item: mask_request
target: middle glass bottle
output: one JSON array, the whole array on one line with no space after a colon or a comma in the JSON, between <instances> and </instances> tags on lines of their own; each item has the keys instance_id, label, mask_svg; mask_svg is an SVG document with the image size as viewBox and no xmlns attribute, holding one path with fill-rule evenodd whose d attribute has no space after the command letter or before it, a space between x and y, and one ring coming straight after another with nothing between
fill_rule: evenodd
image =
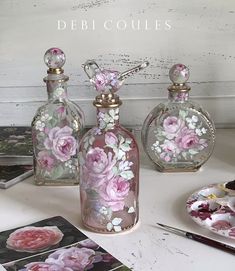
<instances>
[{"instance_id":1,"label":"middle glass bottle","mask_svg":"<svg viewBox=\"0 0 235 271\"><path fill-rule=\"evenodd\" d=\"M92 84L99 93L96 97L93 103L97 110L97 126L88 131L84 136L80 144L80 186L81 208L82 219L84 226L96 232L107 233L112 233L124 231L131 228L138 222L139 216L138 198L139 190L139 152L137 144L131 132L124 128L119 123L119 108L122 103L118 95L114 94L121 86L125 78L139 71L148 66L148 62L122 73L104 69L101 70L97 64L93 61L87 61L83 67Z\"/></svg>"}]
</instances>

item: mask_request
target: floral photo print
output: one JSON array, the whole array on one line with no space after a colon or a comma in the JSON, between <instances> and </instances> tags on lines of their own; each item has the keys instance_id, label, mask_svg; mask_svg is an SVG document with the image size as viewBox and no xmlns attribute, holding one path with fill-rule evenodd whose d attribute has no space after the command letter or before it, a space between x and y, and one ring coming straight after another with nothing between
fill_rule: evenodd
<instances>
[{"instance_id":1,"label":"floral photo print","mask_svg":"<svg viewBox=\"0 0 235 271\"><path fill-rule=\"evenodd\" d=\"M52 218L46 219L30 225L11 230L8 230L0 233L0 264L4 264L7 263L24 258L31 257L36 254L55 249L61 247L70 245L82 240L87 237L79 231L71 224L68 221L61 217L57 216Z\"/></svg>"},{"instance_id":2,"label":"floral photo print","mask_svg":"<svg viewBox=\"0 0 235 271\"><path fill-rule=\"evenodd\" d=\"M114 257L93 241L89 239L71 224L62 217L55 217L40 221L36 223L0 233L0 260L4 267L8 271L73 271L100 270L104 271L113 270L126 271L130 270Z\"/></svg>"}]
</instances>

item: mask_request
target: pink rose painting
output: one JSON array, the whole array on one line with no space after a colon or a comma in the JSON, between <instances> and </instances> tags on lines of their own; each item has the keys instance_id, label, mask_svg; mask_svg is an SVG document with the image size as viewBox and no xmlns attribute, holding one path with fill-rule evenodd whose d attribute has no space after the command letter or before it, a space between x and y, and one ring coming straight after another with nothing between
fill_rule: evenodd
<instances>
[{"instance_id":1,"label":"pink rose painting","mask_svg":"<svg viewBox=\"0 0 235 271\"><path fill-rule=\"evenodd\" d=\"M57 244L61 241L63 237L63 233L57 228L59 227L53 226L38 227L28 226L30 227L26 227L18 229L11 233L8 238L6 242L6 248L21 252L28 252L32 253L36 252L43 251Z\"/></svg>"},{"instance_id":2,"label":"pink rose painting","mask_svg":"<svg viewBox=\"0 0 235 271\"><path fill-rule=\"evenodd\" d=\"M73 129L67 126L62 127L64 128L55 127L51 129L48 135L48 138L45 139L44 144L47 150L51 150L53 155L59 160L63 162L69 160L72 156L76 154L77 148L77 142L75 138L72 135Z\"/></svg>"},{"instance_id":3,"label":"pink rose painting","mask_svg":"<svg viewBox=\"0 0 235 271\"><path fill-rule=\"evenodd\" d=\"M86 145L80 147L82 160L81 171L81 186L80 193L83 219L86 225L91 225L91 227L98 227L98 231L102 230L109 232L113 231L118 232L122 231L125 226L125 219L130 223L136 214L137 204L135 200L136 178L137 168L134 164L136 157L135 158L132 151L133 139L130 137L123 137L122 133L116 133L108 128L106 132L102 131L102 136L95 138L89 141L90 136L85 140ZM104 112L103 118L110 118L115 119L115 110L112 110L107 117ZM128 198L129 207L126 203Z\"/></svg>"},{"instance_id":4,"label":"pink rose painting","mask_svg":"<svg viewBox=\"0 0 235 271\"><path fill-rule=\"evenodd\" d=\"M177 160L181 160L194 159L194 156L204 149L208 146L206 138L202 138L202 136L205 136L207 130L203 126L202 122L200 122L198 117L194 116L188 116L188 112L181 110L178 116L168 116L163 120L162 125L158 127L155 133L157 141L152 144L151 149L165 162L177 162Z\"/></svg>"},{"instance_id":5,"label":"pink rose painting","mask_svg":"<svg viewBox=\"0 0 235 271\"><path fill-rule=\"evenodd\" d=\"M107 155L104 150L98 147L97 147L95 148L90 149L86 156L85 163L83 167L83 171L84 177L89 179L89 181L94 182L96 186L101 184L106 175L112 174L112 169L116 162L113 158L113 154L109 151Z\"/></svg>"},{"instance_id":6,"label":"pink rose painting","mask_svg":"<svg viewBox=\"0 0 235 271\"><path fill-rule=\"evenodd\" d=\"M189 129L186 127L184 127L180 132L180 134L176 137L175 141L181 150L182 149L188 149L193 148L198 146L199 142L199 138L194 131Z\"/></svg>"},{"instance_id":7,"label":"pink rose painting","mask_svg":"<svg viewBox=\"0 0 235 271\"><path fill-rule=\"evenodd\" d=\"M184 126L185 124L185 122L179 118L178 118L174 116L168 116L163 122L163 127L167 135L166 137L170 139L174 137L174 135L177 135Z\"/></svg>"},{"instance_id":8,"label":"pink rose painting","mask_svg":"<svg viewBox=\"0 0 235 271\"><path fill-rule=\"evenodd\" d=\"M107 179L103 186L101 188L99 192L101 199L103 200L104 206L109 207L113 210L111 211L116 211L123 210L125 203L124 201L126 196L128 195L130 188L130 183L121 177L120 176L116 176L109 179Z\"/></svg>"},{"instance_id":9,"label":"pink rose painting","mask_svg":"<svg viewBox=\"0 0 235 271\"><path fill-rule=\"evenodd\" d=\"M47 151L40 151L38 154L38 161L41 167L42 168L48 171L51 171L52 170L54 165L55 165L55 161L53 157L50 155L49 155Z\"/></svg>"}]
</instances>

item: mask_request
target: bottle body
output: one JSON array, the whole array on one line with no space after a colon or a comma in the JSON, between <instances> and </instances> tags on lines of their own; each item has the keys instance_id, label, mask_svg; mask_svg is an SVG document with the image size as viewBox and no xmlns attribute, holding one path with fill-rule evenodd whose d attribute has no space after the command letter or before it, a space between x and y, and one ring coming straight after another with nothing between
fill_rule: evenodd
<instances>
[{"instance_id":1,"label":"bottle body","mask_svg":"<svg viewBox=\"0 0 235 271\"><path fill-rule=\"evenodd\" d=\"M49 100L46 104L39 108L32 122L32 131L34 155L34 169L35 183L38 185L71 185L79 183L78 145L84 125L84 119L83 114L79 107L67 99L66 87L65 83L55 82L47 82Z\"/></svg>"},{"instance_id":2,"label":"bottle body","mask_svg":"<svg viewBox=\"0 0 235 271\"><path fill-rule=\"evenodd\" d=\"M158 170L162 172L173 172L196 171L208 160L213 150L215 142L215 130L213 122L207 112L200 106L188 100L188 93L182 93L174 94L170 93L170 98L168 102L164 104L159 104L147 117L143 125L142 132L142 142L145 150L151 160L155 163Z\"/></svg>"},{"instance_id":3,"label":"bottle body","mask_svg":"<svg viewBox=\"0 0 235 271\"><path fill-rule=\"evenodd\" d=\"M118 124L119 107L115 109L98 109L98 126L93 128L86 133L83 138L80 145L80 187L81 209L83 224L95 232L110 233L120 232L129 229L135 225L139 218L138 198L139 184L139 153L137 144L132 134Z\"/></svg>"}]
</instances>

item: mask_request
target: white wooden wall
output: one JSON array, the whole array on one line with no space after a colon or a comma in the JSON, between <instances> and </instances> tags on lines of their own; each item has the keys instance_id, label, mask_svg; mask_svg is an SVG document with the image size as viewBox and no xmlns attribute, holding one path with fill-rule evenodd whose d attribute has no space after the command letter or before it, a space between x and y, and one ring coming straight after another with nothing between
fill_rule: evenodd
<instances>
[{"instance_id":1,"label":"white wooden wall","mask_svg":"<svg viewBox=\"0 0 235 271\"><path fill-rule=\"evenodd\" d=\"M95 111L91 102L96 93L90 88L81 66L87 59L94 59L102 66L122 71L135 65L142 60L149 60L151 64L149 68L129 80L120 93L123 99L122 114L123 123L127 125L140 125L150 110L167 96L166 89L169 83L168 70L175 63L181 62L189 66L191 73L190 79L192 90L191 96L203 105L210 112L218 126L229 127L235 124L235 0L230 0L131 0L0 0L0 125L29 125L32 118L38 106L46 100L46 92L42 79L46 74L46 68L43 62L44 52L49 48L55 46L61 47L67 55L67 62L64 67L66 72L70 77L69 96L80 105L85 112L87 124L91 126L95 121ZM130 28L131 20L140 21L143 27L147 19L149 31L142 28L138 31ZM125 20L127 24L127 29L122 31L117 29L114 25L120 20ZM106 20L112 20L114 26L111 31L106 30L103 25ZM57 30L58 19L66 22L67 26L66 30ZM87 20L89 28L85 31L80 28L82 20ZM77 30L71 30L71 20L77 20ZM167 20L172 29L166 30L163 23ZM158 31L154 29L156 19L160 23ZM91 24L94 19L96 30L91 30Z\"/></svg>"}]
</instances>

